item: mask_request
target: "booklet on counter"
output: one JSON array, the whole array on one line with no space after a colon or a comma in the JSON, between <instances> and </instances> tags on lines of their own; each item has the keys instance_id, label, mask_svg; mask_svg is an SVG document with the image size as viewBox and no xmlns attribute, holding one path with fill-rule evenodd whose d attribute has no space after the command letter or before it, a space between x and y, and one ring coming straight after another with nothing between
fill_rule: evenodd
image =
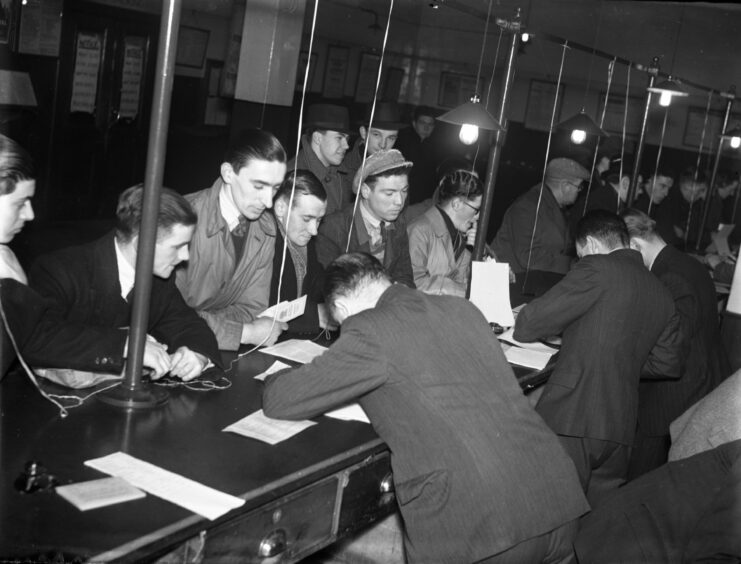
<instances>
[{"instance_id":1,"label":"booklet on counter","mask_svg":"<svg viewBox=\"0 0 741 564\"><path fill-rule=\"evenodd\" d=\"M116 476L71 484L57 487L55 492L81 510L85 511L132 500L144 498L146 496L145 492L135 487L125 480Z\"/></svg>"}]
</instances>

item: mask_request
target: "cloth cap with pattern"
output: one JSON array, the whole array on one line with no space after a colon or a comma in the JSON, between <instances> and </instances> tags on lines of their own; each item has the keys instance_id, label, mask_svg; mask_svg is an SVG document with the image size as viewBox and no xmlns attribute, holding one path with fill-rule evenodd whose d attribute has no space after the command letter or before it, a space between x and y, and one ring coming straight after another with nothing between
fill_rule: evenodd
<instances>
[{"instance_id":1,"label":"cloth cap with pattern","mask_svg":"<svg viewBox=\"0 0 741 564\"><path fill-rule=\"evenodd\" d=\"M547 164L545 176L546 180L559 181L559 180L576 181L588 180L590 177L589 171L577 162L572 159L566 158L555 158Z\"/></svg>"},{"instance_id":2,"label":"cloth cap with pattern","mask_svg":"<svg viewBox=\"0 0 741 564\"><path fill-rule=\"evenodd\" d=\"M407 169L407 174L413 165L412 161L407 161L399 150L393 149L388 150L381 150L367 157L365 163L365 167L361 166L358 170L353 181L353 191L357 194L360 185L370 176L376 175L399 167L403 167Z\"/></svg>"}]
</instances>

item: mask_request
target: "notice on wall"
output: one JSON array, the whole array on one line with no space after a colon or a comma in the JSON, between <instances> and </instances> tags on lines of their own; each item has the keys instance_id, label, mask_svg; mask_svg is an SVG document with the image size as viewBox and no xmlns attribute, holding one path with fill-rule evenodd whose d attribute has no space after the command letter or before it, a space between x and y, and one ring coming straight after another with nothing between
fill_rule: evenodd
<instances>
[{"instance_id":1,"label":"notice on wall","mask_svg":"<svg viewBox=\"0 0 741 564\"><path fill-rule=\"evenodd\" d=\"M134 119L139 113L141 86L143 71L146 38L127 36L124 43L124 61L122 73L119 109L119 118L125 118Z\"/></svg>"},{"instance_id":2,"label":"notice on wall","mask_svg":"<svg viewBox=\"0 0 741 564\"><path fill-rule=\"evenodd\" d=\"M101 61L102 49L102 35L98 34L79 32L77 38L75 64L70 108L70 112L77 112L94 113L98 84L98 78Z\"/></svg>"},{"instance_id":3,"label":"notice on wall","mask_svg":"<svg viewBox=\"0 0 741 564\"><path fill-rule=\"evenodd\" d=\"M28 0L21 5L20 29L18 49L18 53L58 57L62 25L62 0Z\"/></svg>"}]
</instances>

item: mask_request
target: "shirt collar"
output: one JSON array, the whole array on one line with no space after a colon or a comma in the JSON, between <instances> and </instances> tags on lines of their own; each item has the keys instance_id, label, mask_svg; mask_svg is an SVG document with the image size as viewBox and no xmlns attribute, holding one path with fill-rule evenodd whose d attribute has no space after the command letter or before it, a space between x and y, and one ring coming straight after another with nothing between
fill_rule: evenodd
<instances>
[{"instance_id":1,"label":"shirt collar","mask_svg":"<svg viewBox=\"0 0 741 564\"><path fill-rule=\"evenodd\" d=\"M114 244L115 248L119 279L121 290L121 296L125 301L134 286L135 280L135 267L128 262L119 245L118 239L114 237Z\"/></svg>"},{"instance_id":2,"label":"shirt collar","mask_svg":"<svg viewBox=\"0 0 741 564\"><path fill-rule=\"evenodd\" d=\"M227 224L229 231L231 231L239 224L239 220L242 215L237 208L228 185L227 184L223 184L220 191L219 198L219 205L221 214Z\"/></svg>"},{"instance_id":3,"label":"shirt collar","mask_svg":"<svg viewBox=\"0 0 741 564\"><path fill-rule=\"evenodd\" d=\"M370 228L377 230L379 230L381 225L381 220L372 215L370 211L367 208L365 201L361 199L360 205L359 205L362 217L366 225Z\"/></svg>"}]
</instances>

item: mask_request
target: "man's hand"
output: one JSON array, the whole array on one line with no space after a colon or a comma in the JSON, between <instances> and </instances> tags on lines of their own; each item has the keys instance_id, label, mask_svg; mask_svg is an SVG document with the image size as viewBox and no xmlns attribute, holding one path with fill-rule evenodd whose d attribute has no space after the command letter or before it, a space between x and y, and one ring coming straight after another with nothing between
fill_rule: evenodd
<instances>
[{"instance_id":1,"label":"man's hand","mask_svg":"<svg viewBox=\"0 0 741 564\"><path fill-rule=\"evenodd\" d=\"M170 372L172 376L176 376L180 378L184 381L188 381L200 375L208 364L209 359L203 355L195 352L184 346L180 346L170 357L171 367Z\"/></svg>"},{"instance_id":2,"label":"man's hand","mask_svg":"<svg viewBox=\"0 0 741 564\"><path fill-rule=\"evenodd\" d=\"M288 324L271 318L262 317L243 325L241 343L244 344L271 346L275 344L280 334L288 328Z\"/></svg>"},{"instance_id":3,"label":"man's hand","mask_svg":"<svg viewBox=\"0 0 741 564\"><path fill-rule=\"evenodd\" d=\"M317 305L319 324L320 328L330 331L338 330L338 326L330 314L328 307L322 303Z\"/></svg>"},{"instance_id":4,"label":"man's hand","mask_svg":"<svg viewBox=\"0 0 741 564\"><path fill-rule=\"evenodd\" d=\"M143 365L148 368L152 369L154 372L151 377L154 380L158 379L171 370L171 359L167 352L166 346L154 340L148 338L145 342L145 347L143 359Z\"/></svg>"}]
</instances>

